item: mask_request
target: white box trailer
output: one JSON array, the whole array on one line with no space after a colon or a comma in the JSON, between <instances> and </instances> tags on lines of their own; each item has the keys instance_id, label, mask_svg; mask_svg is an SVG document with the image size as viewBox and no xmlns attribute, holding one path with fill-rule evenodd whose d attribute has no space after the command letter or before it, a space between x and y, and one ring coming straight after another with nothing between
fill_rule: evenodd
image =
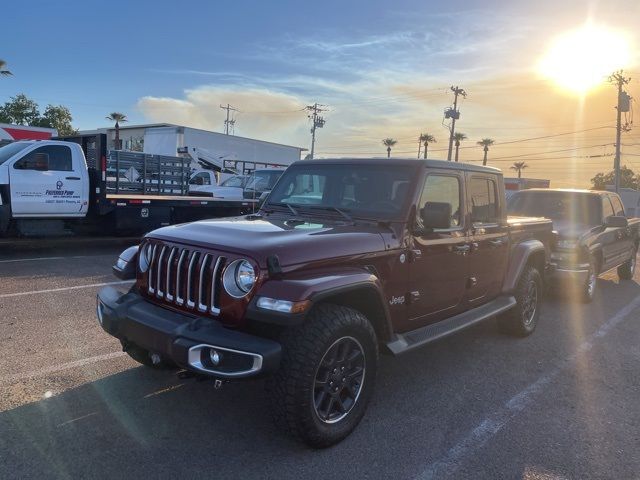
<instances>
[{"instance_id":1,"label":"white box trailer","mask_svg":"<svg viewBox=\"0 0 640 480\"><path fill-rule=\"evenodd\" d=\"M248 162L257 162L261 164L288 165L300 159L304 148L264 141L181 126L166 126L162 127L152 127L144 129L144 153L164 155L188 154L192 156L196 149L208 152L216 157L221 161L228 160L236 160Z\"/></svg>"},{"instance_id":2,"label":"white box trailer","mask_svg":"<svg viewBox=\"0 0 640 480\"><path fill-rule=\"evenodd\" d=\"M0 146L14 141L23 140L49 140L52 138L57 136L57 130L52 128L35 127L29 126L0 123Z\"/></svg>"}]
</instances>

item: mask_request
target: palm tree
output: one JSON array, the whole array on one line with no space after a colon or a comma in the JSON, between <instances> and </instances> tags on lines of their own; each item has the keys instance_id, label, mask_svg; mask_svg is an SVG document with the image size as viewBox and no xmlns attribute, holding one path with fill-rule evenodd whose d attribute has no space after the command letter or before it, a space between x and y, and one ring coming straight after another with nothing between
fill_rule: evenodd
<instances>
[{"instance_id":1,"label":"palm tree","mask_svg":"<svg viewBox=\"0 0 640 480\"><path fill-rule=\"evenodd\" d=\"M0 76L7 76L14 75L10 71L6 69L6 67L7 63L3 60L0 60Z\"/></svg>"},{"instance_id":2,"label":"palm tree","mask_svg":"<svg viewBox=\"0 0 640 480\"><path fill-rule=\"evenodd\" d=\"M521 171L529 166L523 161L519 161L521 162L514 162L512 166L510 167L512 170L516 170L518 173L518 178L521 178Z\"/></svg>"},{"instance_id":3,"label":"palm tree","mask_svg":"<svg viewBox=\"0 0 640 480\"><path fill-rule=\"evenodd\" d=\"M490 146L494 144L494 140L489 138L485 138L477 142L477 145L482 146L483 146L484 153L483 162L483 166L486 166L487 162L487 157L488 151Z\"/></svg>"},{"instance_id":4,"label":"palm tree","mask_svg":"<svg viewBox=\"0 0 640 480\"><path fill-rule=\"evenodd\" d=\"M455 151L455 162L458 162L459 152L460 142L467 139L467 138L466 134L457 132L454 134L455 146L456 150Z\"/></svg>"},{"instance_id":5,"label":"palm tree","mask_svg":"<svg viewBox=\"0 0 640 480\"><path fill-rule=\"evenodd\" d=\"M427 157L427 153L428 145L431 143L437 143L437 142L434 136L429 134L421 134L420 137L420 142L424 143L424 157L422 158L426 159Z\"/></svg>"},{"instance_id":6,"label":"palm tree","mask_svg":"<svg viewBox=\"0 0 640 480\"><path fill-rule=\"evenodd\" d=\"M395 139L391 138L387 138L382 141L383 145L387 147L387 150L388 158L390 158L391 151L392 147L398 142Z\"/></svg>"},{"instance_id":7,"label":"palm tree","mask_svg":"<svg viewBox=\"0 0 640 480\"><path fill-rule=\"evenodd\" d=\"M128 122L126 115L116 112L112 112L105 119L115 122L115 149L119 149L121 148L119 132L120 127L119 122Z\"/></svg>"}]
</instances>

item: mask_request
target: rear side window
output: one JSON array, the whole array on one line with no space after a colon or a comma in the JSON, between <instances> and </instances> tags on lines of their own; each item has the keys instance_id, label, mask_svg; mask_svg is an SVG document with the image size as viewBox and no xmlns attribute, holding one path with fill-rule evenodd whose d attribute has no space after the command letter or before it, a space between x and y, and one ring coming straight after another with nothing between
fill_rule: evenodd
<instances>
[{"instance_id":1,"label":"rear side window","mask_svg":"<svg viewBox=\"0 0 640 480\"><path fill-rule=\"evenodd\" d=\"M611 195L610 198L613 206L614 212L616 216L623 216L625 215L624 208L621 201L619 197L615 195Z\"/></svg>"},{"instance_id":2,"label":"rear side window","mask_svg":"<svg viewBox=\"0 0 640 480\"><path fill-rule=\"evenodd\" d=\"M496 182L490 179L474 177L469 181L469 192L471 203L471 219L472 223L498 223L498 211Z\"/></svg>"},{"instance_id":3,"label":"rear side window","mask_svg":"<svg viewBox=\"0 0 640 480\"><path fill-rule=\"evenodd\" d=\"M430 174L425 181L418 207L416 222L417 226L422 226L422 221L420 213L427 203L447 203L451 205L451 215L450 228L459 227L462 223L460 209L460 183L457 177L435 174Z\"/></svg>"},{"instance_id":4,"label":"rear side window","mask_svg":"<svg viewBox=\"0 0 640 480\"><path fill-rule=\"evenodd\" d=\"M602 204L603 218L606 219L609 217L614 215L614 210L610 201L608 197L603 195L602 200Z\"/></svg>"},{"instance_id":5,"label":"rear side window","mask_svg":"<svg viewBox=\"0 0 640 480\"><path fill-rule=\"evenodd\" d=\"M29 153L22 159L15 163L14 168L19 169L23 169L28 162L38 153L44 153L48 155L49 159L49 171L72 171L72 157L71 150L69 147L61 145L49 145L47 146L39 147Z\"/></svg>"}]
</instances>

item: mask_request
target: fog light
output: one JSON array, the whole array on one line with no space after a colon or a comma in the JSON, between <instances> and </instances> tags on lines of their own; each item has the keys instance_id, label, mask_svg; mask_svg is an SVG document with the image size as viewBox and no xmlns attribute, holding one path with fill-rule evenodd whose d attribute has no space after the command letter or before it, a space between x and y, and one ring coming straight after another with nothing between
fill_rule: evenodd
<instances>
[{"instance_id":1,"label":"fog light","mask_svg":"<svg viewBox=\"0 0 640 480\"><path fill-rule=\"evenodd\" d=\"M209 354L210 361L211 361L214 366L218 366L220 363L222 359L222 355L214 349L210 349Z\"/></svg>"}]
</instances>

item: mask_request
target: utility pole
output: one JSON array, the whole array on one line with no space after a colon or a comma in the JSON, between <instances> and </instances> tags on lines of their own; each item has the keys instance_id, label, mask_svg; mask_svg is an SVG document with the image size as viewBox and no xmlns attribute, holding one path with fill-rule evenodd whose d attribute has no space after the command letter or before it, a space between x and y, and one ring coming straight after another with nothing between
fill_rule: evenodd
<instances>
[{"instance_id":1,"label":"utility pole","mask_svg":"<svg viewBox=\"0 0 640 480\"><path fill-rule=\"evenodd\" d=\"M619 192L620 184L621 136L622 130L623 130L622 121L622 113L630 111L630 96L623 90L623 86L629 83L631 79L623 76L623 71L621 70L609 76L609 81L617 86L617 92L618 96L617 105L616 144L614 163L615 180L614 184L615 192ZM625 125L624 128L626 132L629 125Z\"/></svg>"},{"instance_id":2,"label":"utility pole","mask_svg":"<svg viewBox=\"0 0 640 480\"><path fill-rule=\"evenodd\" d=\"M220 109L226 110L226 118L224 122L225 128L225 134L229 136L229 128L231 125L233 131L235 124L235 119L230 119L230 111L238 111L237 109L233 107L229 104L225 105L227 106L220 105Z\"/></svg>"},{"instance_id":3,"label":"utility pole","mask_svg":"<svg viewBox=\"0 0 640 480\"><path fill-rule=\"evenodd\" d=\"M450 133L448 149L448 153L447 160L451 161L455 129L455 124L456 120L460 118L460 113L457 107L458 96L460 95L466 97L467 93L463 89L456 86L451 86L451 90L454 94L454 99L453 108L445 109L445 119L450 118L451 120Z\"/></svg>"},{"instance_id":4,"label":"utility pole","mask_svg":"<svg viewBox=\"0 0 640 480\"><path fill-rule=\"evenodd\" d=\"M310 131L312 135L311 149L309 158L314 159L315 141L316 128L323 128L325 121L323 117L319 116L319 114L327 110L322 108L323 107L327 106L316 103L314 105L310 105L304 108L309 112L308 117L312 122L312 127Z\"/></svg>"}]
</instances>

